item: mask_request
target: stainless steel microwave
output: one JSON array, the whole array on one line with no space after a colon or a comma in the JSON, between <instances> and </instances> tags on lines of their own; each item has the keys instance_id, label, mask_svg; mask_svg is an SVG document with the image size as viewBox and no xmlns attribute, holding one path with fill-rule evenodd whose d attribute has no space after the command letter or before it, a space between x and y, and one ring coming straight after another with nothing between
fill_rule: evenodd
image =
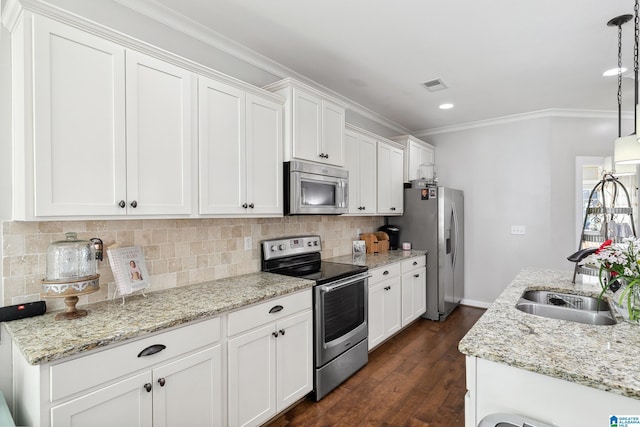
<instances>
[{"instance_id":1,"label":"stainless steel microwave","mask_svg":"<svg viewBox=\"0 0 640 427\"><path fill-rule=\"evenodd\" d=\"M314 214L329 215L337 215L347 213L348 209L348 171L344 169L299 161L284 162L284 215L310 215Z\"/></svg>"}]
</instances>

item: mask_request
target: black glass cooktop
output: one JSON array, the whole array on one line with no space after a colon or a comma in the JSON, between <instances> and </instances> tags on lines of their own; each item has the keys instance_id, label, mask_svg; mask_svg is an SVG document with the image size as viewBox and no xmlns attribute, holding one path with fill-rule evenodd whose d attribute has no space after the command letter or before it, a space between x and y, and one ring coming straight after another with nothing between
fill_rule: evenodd
<instances>
[{"instance_id":1,"label":"black glass cooktop","mask_svg":"<svg viewBox=\"0 0 640 427\"><path fill-rule=\"evenodd\" d=\"M288 267L270 271L274 273L303 278L316 281L318 285L327 283L345 278L361 273L365 272L369 269L365 266L320 261Z\"/></svg>"}]
</instances>

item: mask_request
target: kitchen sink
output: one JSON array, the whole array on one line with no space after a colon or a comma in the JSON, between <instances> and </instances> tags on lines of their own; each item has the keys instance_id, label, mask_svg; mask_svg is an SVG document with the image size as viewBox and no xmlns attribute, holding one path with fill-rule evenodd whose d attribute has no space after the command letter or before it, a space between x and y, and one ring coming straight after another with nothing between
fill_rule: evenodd
<instances>
[{"instance_id":1,"label":"kitchen sink","mask_svg":"<svg viewBox=\"0 0 640 427\"><path fill-rule=\"evenodd\" d=\"M516 308L521 311L538 316L586 324L597 325L613 325L617 323L609 305L606 301L602 301L595 297L542 290L525 290L516 304Z\"/></svg>"}]
</instances>

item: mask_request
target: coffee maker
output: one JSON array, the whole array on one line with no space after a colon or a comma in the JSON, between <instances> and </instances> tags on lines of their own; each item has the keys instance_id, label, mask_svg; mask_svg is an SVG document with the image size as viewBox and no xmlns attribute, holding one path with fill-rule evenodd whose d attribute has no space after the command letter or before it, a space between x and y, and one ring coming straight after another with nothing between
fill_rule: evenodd
<instances>
[{"instance_id":1,"label":"coffee maker","mask_svg":"<svg viewBox=\"0 0 640 427\"><path fill-rule=\"evenodd\" d=\"M389 237L389 250L395 250L399 249L399 240L400 228L395 225L387 224L380 227L377 231L382 231L386 233Z\"/></svg>"}]
</instances>

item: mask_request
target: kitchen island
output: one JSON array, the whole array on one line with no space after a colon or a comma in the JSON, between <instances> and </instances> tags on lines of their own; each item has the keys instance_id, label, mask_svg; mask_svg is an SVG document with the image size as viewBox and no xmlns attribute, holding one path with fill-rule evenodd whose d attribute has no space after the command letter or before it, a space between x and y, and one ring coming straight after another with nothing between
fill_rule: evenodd
<instances>
[{"instance_id":1,"label":"kitchen island","mask_svg":"<svg viewBox=\"0 0 640 427\"><path fill-rule=\"evenodd\" d=\"M459 343L459 350L467 356L466 426L475 426L487 414L495 412L513 412L562 427L594 425L608 425L610 415L640 415L640 326L629 324L619 317L617 324L609 326L589 325L537 316L519 311L515 306L524 289L549 290L596 297L600 289L598 284L571 284L571 272L527 268L522 270L482 317Z\"/></svg>"}]
</instances>

